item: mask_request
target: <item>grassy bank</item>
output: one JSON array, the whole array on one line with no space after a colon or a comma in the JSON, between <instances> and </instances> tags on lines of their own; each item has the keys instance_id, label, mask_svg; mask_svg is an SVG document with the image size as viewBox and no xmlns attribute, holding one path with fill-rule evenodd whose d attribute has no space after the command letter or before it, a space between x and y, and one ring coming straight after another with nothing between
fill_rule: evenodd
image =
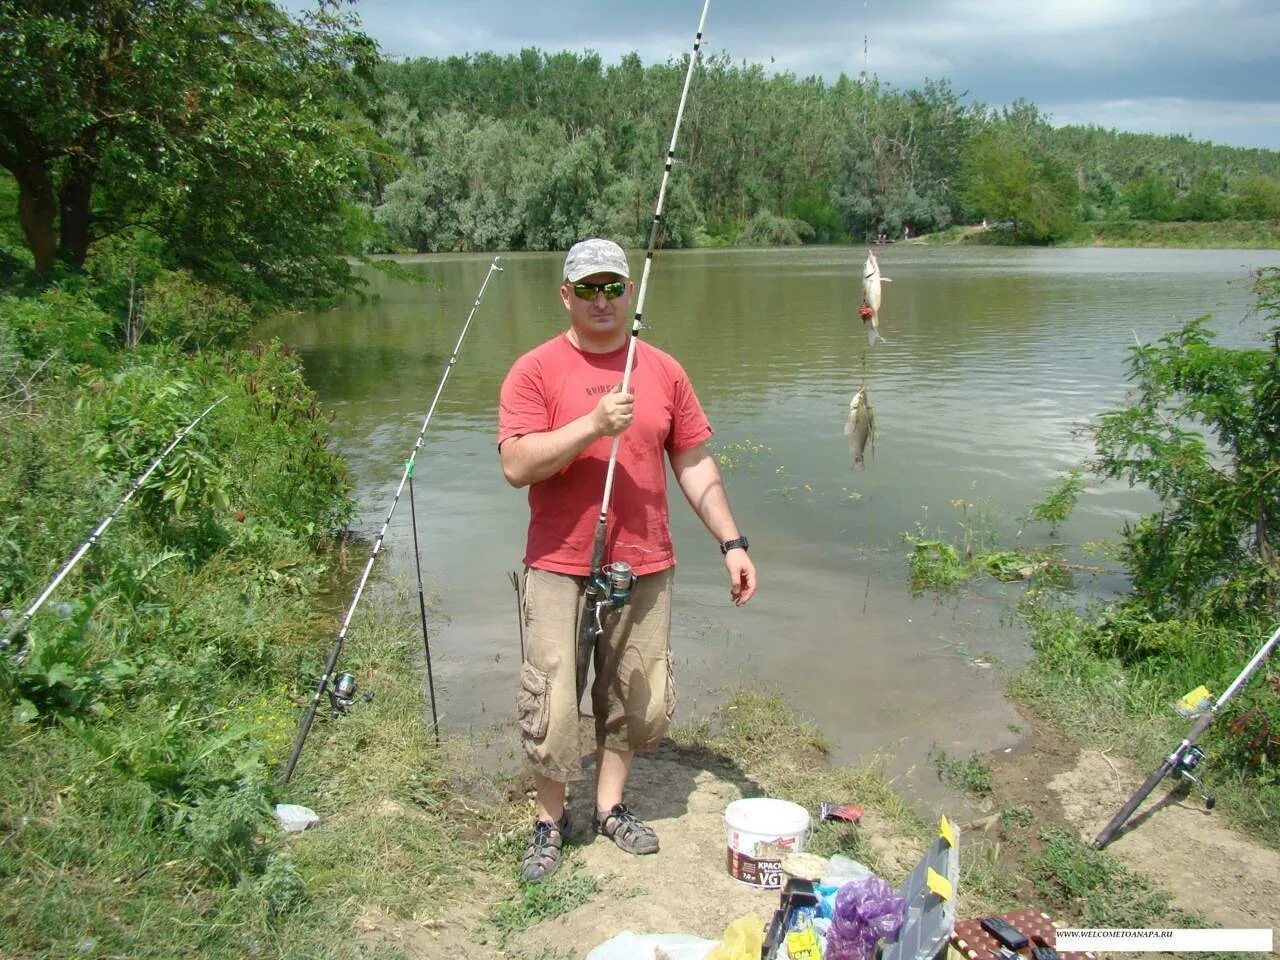
<instances>
[{"instance_id":1,"label":"grassy bank","mask_svg":"<svg viewBox=\"0 0 1280 960\"><path fill-rule=\"evenodd\" d=\"M1083 234L1058 245L1122 247L1244 248L1280 249L1280 220L1263 221L1183 222L1121 221L1082 224Z\"/></svg>"},{"instance_id":2,"label":"grassy bank","mask_svg":"<svg viewBox=\"0 0 1280 960\"><path fill-rule=\"evenodd\" d=\"M316 723L288 789L270 789L271 799L308 805L322 817L318 825L302 834L284 835L255 809L252 847L262 867L231 876L139 814L140 789L79 743L59 732L7 727L3 810L11 830L4 848L5 922L0 941L6 956L414 958L465 943L471 957L517 960L563 960L584 955L583 944L552 952L523 953L511 944L521 931L592 903L625 894L626 878L600 878L576 868L577 848L570 847L567 868L545 886L521 885L514 869L533 810L518 783L474 768L466 741L445 737L439 747L423 722L421 638L412 615L411 596L379 585L347 644L343 664L374 697L341 718ZM680 762L711 775L739 769L767 795L792 799L814 812L820 800L847 797L867 809L863 826L820 822L809 850L821 855L844 853L898 885L933 834L875 766L831 767L822 736L773 696L743 692L731 698L714 716L680 726L671 735ZM1036 902L1060 920L1106 926L1192 926L1199 919L1171 910L1168 899L1105 853L1090 850L1056 824L1041 822L1028 808L1001 808L998 840L967 833L963 844L959 915L972 917ZM292 733L299 706L281 701L282 732ZM276 769L288 743L281 739L268 758Z\"/></svg>"},{"instance_id":3,"label":"grassy bank","mask_svg":"<svg viewBox=\"0 0 1280 960\"><path fill-rule=\"evenodd\" d=\"M1037 659L1013 681L1010 692L1081 745L1109 748L1135 761L1142 769L1155 770L1188 732L1192 721L1175 713L1173 703L1208 677L1211 691L1219 695L1238 671L1243 668L1266 635L1257 636L1252 644L1226 631L1213 638L1221 650L1211 663L1158 658L1139 669L1127 668L1115 658L1100 656L1095 647L1097 628L1074 611L1032 593L1025 605ZM1274 737L1270 727L1260 731L1257 723L1266 721L1246 705L1268 699L1267 670L1265 666L1199 741L1207 756L1203 773L1218 802L1215 810L1270 846L1280 850L1280 786L1264 754L1252 754L1246 747L1257 737ZM1179 778L1172 774L1161 789L1173 788Z\"/></svg>"},{"instance_id":4,"label":"grassy bank","mask_svg":"<svg viewBox=\"0 0 1280 960\"><path fill-rule=\"evenodd\" d=\"M1060 247L1099 246L1108 247L1196 248L1237 248L1280 249L1280 220L1253 221L1175 222L1124 220L1080 223L1070 235L1058 239L1052 246ZM910 242L928 245L1025 245L1013 230L995 227L985 228L975 225L961 225L920 237Z\"/></svg>"}]
</instances>

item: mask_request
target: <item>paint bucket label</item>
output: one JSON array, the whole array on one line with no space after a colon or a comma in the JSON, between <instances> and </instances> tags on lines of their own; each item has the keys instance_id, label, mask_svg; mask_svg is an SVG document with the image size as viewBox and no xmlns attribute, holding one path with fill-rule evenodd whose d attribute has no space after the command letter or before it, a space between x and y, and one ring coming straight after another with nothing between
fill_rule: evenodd
<instances>
[{"instance_id":1,"label":"paint bucket label","mask_svg":"<svg viewBox=\"0 0 1280 960\"><path fill-rule=\"evenodd\" d=\"M733 878L748 884L768 889L779 889L782 885L782 868L780 859L756 859L729 847L727 851L727 864L728 872Z\"/></svg>"}]
</instances>

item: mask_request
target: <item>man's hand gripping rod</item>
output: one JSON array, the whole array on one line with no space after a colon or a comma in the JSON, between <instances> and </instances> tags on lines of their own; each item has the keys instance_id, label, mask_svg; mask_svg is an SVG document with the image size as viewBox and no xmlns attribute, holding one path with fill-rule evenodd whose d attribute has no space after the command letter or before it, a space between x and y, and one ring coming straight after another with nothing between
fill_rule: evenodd
<instances>
[{"instance_id":1,"label":"man's hand gripping rod","mask_svg":"<svg viewBox=\"0 0 1280 960\"><path fill-rule=\"evenodd\" d=\"M603 630L601 615L603 605L622 606L629 597L634 578L629 564L618 562L604 566L607 535L607 516L610 503L620 438L615 435L609 458L600 513L594 537L590 572L585 586L583 611L580 617L577 647L577 695L580 704L586 688L587 668ZM643 327L642 317L652 261L661 224L666 192L674 160L677 138L702 40L710 0L705 0L687 69L667 153L639 287L630 341L625 363L621 392L628 393L638 338Z\"/></svg>"}]
</instances>

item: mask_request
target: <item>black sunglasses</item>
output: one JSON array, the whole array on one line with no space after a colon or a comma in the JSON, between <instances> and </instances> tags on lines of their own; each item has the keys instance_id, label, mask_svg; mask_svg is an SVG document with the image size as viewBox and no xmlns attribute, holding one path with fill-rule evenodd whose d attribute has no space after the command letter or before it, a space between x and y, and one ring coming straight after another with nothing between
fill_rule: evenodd
<instances>
[{"instance_id":1,"label":"black sunglasses","mask_svg":"<svg viewBox=\"0 0 1280 960\"><path fill-rule=\"evenodd\" d=\"M619 280L600 284L583 282L572 283L573 292L577 298L587 301L594 301L599 293L603 293L607 300L615 300L626 292L626 281Z\"/></svg>"}]
</instances>

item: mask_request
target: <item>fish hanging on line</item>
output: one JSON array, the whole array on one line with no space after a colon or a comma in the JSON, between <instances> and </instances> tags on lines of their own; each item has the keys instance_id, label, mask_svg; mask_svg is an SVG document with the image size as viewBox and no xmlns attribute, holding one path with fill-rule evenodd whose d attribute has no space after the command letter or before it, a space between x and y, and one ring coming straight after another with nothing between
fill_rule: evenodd
<instances>
[{"instance_id":1,"label":"fish hanging on line","mask_svg":"<svg viewBox=\"0 0 1280 960\"><path fill-rule=\"evenodd\" d=\"M869 441L872 445L872 450L874 454L874 415L868 400L866 386L861 386L850 401L848 415L844 427L844 434L848 438L849 450L853 457L853 467L864 467L864 451Z\"/></svg>"},{"instance_id":2,"label":"fish hanging on line","mask_svg":"<svg viewBox=\"0 0 1280 960\"><path fill-rule=\"evenodd\" d=\"M882 300L881 283L892 282L890 278L881 276L877 260L873 251L868 250L868 256L864 264L862 282L863 304L859 312L865 324L869 323L868 334L869 344L873 345L879 340L884 340L878 329L878 315Z\"/></svg>"}]
</instances>

